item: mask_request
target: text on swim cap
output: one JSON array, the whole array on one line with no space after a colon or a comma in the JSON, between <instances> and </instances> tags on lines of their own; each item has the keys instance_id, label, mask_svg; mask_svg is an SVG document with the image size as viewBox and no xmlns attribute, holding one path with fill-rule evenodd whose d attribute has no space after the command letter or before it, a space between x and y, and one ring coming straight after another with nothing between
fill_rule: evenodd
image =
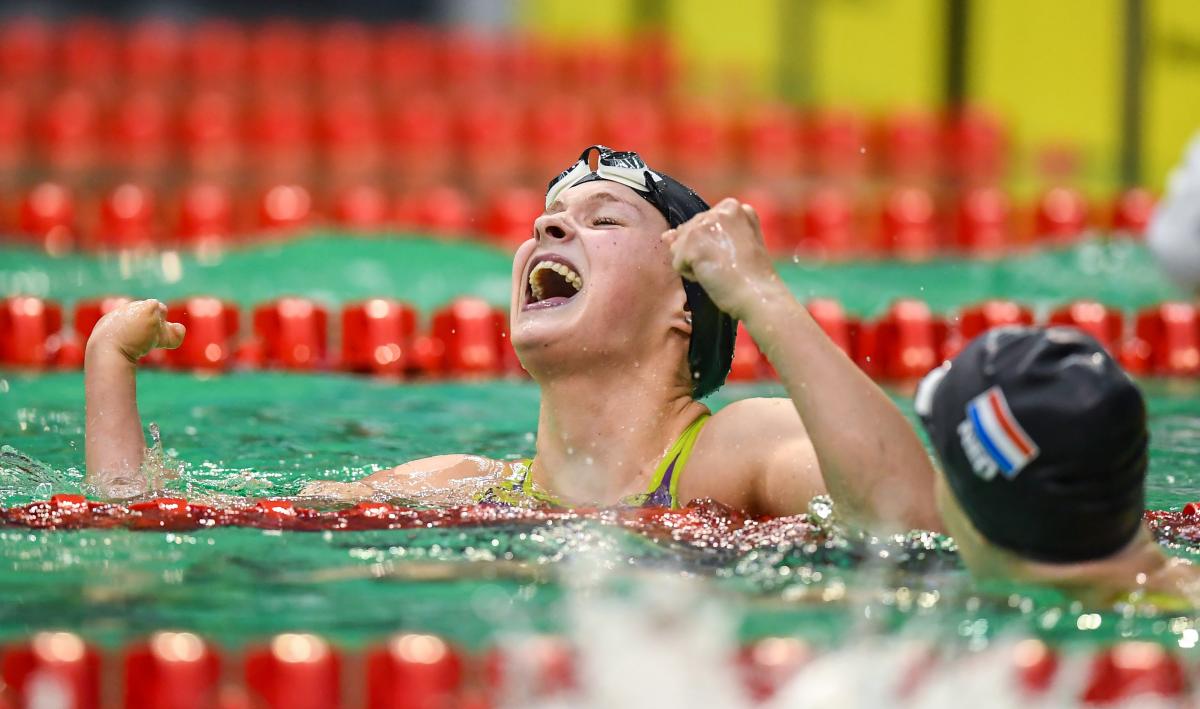
<instances>
[{"instance_id":1,"label":"text on swim cap","mask_svg":"<svg viewBox=\"0 0 1200 709\"><path fill-rule=\"evenodd\" d=\"M964 450L977 475L986 480L991 480L998 472L1008 479L1012 479L1039 455L1039 450L1012 413L1002 390L998 387L992 387L970 401L966 407L966 418L956 427Z\"/></svg>"}]
</instances>

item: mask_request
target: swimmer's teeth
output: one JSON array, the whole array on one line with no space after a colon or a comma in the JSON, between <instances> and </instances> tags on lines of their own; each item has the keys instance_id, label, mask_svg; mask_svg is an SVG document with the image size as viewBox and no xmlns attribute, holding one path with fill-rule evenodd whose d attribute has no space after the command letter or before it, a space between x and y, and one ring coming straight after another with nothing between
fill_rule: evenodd
<instances>
[{"instance_id":1,"label":"swimmer's teeth","mask_svg":"<svg viewBox=\"0 0 1200 709\"><path fill-rule=\"evenodd\" d=\"M574 288L577 293L582 289L582 277L567 265L554 261L541 261L530 271L529 280L531 288L532 300L536 302L542 300L545 296L545 289L541 287L537 274L543 270L550 270L562 276L563 280Z\"/></svg>"}]
</instances>

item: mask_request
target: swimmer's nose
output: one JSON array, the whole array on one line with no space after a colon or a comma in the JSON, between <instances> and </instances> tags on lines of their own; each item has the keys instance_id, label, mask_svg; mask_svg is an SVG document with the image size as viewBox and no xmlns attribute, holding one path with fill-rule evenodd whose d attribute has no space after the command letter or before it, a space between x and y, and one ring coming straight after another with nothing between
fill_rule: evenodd
<instances>
[{"instance_id":1,"label":"swimmer's nose","mask_svg":"<svg viewBox=\"0 0 1200 709\"><path fill-rule=\"evenodd\" d=\"M539 241L554 241L559 242L567 240L572 237L573 233L569 226L561 216L557 215L541 215L535 222L535 235Z\"/></svg>"}]
</instances>

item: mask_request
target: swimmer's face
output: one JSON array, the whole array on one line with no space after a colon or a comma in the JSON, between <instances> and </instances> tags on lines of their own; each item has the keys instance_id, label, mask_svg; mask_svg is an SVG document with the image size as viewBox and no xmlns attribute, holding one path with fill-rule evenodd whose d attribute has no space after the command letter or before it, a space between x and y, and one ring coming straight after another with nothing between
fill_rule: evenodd
<instances>
[{"instance_id":1,"label":"swimmer's face","mask_svg":"<svg viewBox=\"0 0 1200 709\"><path fill-rule=\"evenodd\" d=\"M534 375L587 362L609 361L625 365L664 350L675 351L681 341L685 350L690 327L684 317L685 296L679 276L672 267L669 249L660 238L669 225L663 216L631 188L606 181L593 181L568 189L535 220L533 237L518 248L514 258L511 306L512 342L525 367Z\"/></svg>"}]
</instances>

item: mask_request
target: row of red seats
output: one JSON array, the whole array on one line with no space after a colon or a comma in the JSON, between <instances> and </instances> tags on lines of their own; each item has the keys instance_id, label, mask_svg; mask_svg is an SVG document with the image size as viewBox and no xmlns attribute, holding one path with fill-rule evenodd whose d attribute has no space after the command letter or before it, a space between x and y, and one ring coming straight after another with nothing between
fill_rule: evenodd
<instances>
[{"instance_id":1,"label":"row of red seats","mask_svg":"<svg viewBox=\"0 0 1200 709\"><path fill-rule=\"evenodd\" d=\"M1122 311L1093 301L1076 301L1051 311L1044 319L1037 320L1031 309L1009 300L992 300L968 307L948 317L935 314L926 303L910 298L895 301L881 316L868 322L849 317L835 300L818 300L808 303L810 313L830 338L871 377L888 381L913 381L947 359L953 358L969 341L990 329L1010 325L1071 326L1085 331L1108 349L1131 374L1182 377L1200 376L1200 307L1187 303L1164 303L1139 311L1128 329ZM774 376L773 369L743 328L737 342L731 379L748 381Z\"/></svg>"},{"instance_id":2,"label":"row of red seats","mask_svg":"<svg viewBox=\"0 0 1200 709\"><path fill-rule=\"evenodd\" d=\"M51 685L64 706L99 709L103 689L118 690L126 709L173 709L181 707L323 709L351 706L372 709L473 709L568 698L580 687L575 650L566 641L550 636L531 637L506 651L496 647L480 657L471 657L440 638L423 634L402 634L350 656L314 634L282 634L232 657L191 632L160 632L125 649L121 656L124 673L105 671L108 659L78 636L67 632L42 632L4 652L1 668L9 696L0 695L0 706L31 707L30 697ZM1191 691L1187 671L1178 657L1156 643L1124 641L1095 653L1082 683L1080 699L1094 705L1139 699L1180 700ZM746 691L758 704L767 702L818 655L805 641L787 637L767 637L746 645L731 659ZM1057 653L1040 641L1031 639L1018 642L1003 656L988 659L1008 664L1004 675L1016 695L1035 701L1067 675ZM934 651L909 667L910 681L896 691L910 696L918 691L940 659ZM347 686L350 678L364 677L362 687ZM953 660L940 661L944 672L954 671Z\"/></svg>"},{"instance_id":3,"label":"row of red seats","mask_svg":"<svg viewBox=\"0 0 1200 709\"><path fill-rule=\"evenodd\" d=\"M627 94L615 100L574 92L499 92L494 87L463 92L452 84L441 90L407 91L401 98L381 100L369 90L346 88L316 100L299 91L274 88L244 98L214 89L180 96L142 88L110 99L75 85L43 99L11 88L0 92L0 171L47 170L83 181L91 171L160 172L185 166L204 175L245 169L311 171L319 159L322 170L368 173L388 167L398 172L444 172L462 160L466 179L488 178L496 165L521 168L544 180L564 167L586 145L598 142L639 152L655 166L700 182L741 171L761 179L787 179L803 173L830 178L860 178L874 171L894 179L931 179L943 176L976 182L999 180L1007 162L1007 137L997 118L978 109L947 115L901 111L875 121L854 112L828 109L808 112L782 104L757 102L735 110L702 100L675 100L661 95Z\"/></svg>"},{"instance_id":4,"label":"row of red seats","mask_svg":"<svg viewBox=\"0 0 1200 709\"><path fill-rule=\"evenodd\" d=\"M332 190L320 201L303 185L284 183L268 186L249 200L237 200L232 189L215 182L197 182L171 195L164 205L154 191L136 182L122 183L82 206L67 186L43 181L8 206L0 202L0 228L7 225L23 239L56 254L74 248L109 250L181 247L243 240L234 236L264 231L287 234L324 223L355 232L409 230L436 235L482 234L498 246L512 248L530 237L534 221L543 211L544 199L540 191L521 188L494 189L477 205L466 192L445 186L415 190L396 199L381 185L358 183ZM980 187L945 196L925 188L902 186L885 191L879 198L833 187L817 188L798 200L779 199L766 189L743 189L739 196L758 210L769 249L777 255L840 259L874 255L920 260L946 253L991 257L1035 243L1065 243L1094 230L1141 235L1153 213L1154 196L1142 188L1121 192L1105 210L1095 209L1079 191L1064 187L1049 188L1030 206L1018 210L1008 195L998 188Z\"/></svg>"},{"instance_id":5,"label":"row of red seats","mask_svg":"<svg viewBox=\"0 0 1200 709\"><path fill-rule=\"evenodd\" d=\"M58 706L92 709L119 705L129 709L178 709L183 707L293 709L335 709L346 705L374 709L443 709L451 707L486 709L511 696L549 697L569 691L575 687L573 652L564 642L552 637L536 637L522 643L520 658L497 648L480 657L471 656L436 636L412 633L399 635L351 656L314 634L283 633L237 654L227 653L190 632L160 632L125 649L119 657L107 657L72 632L43 632L5 651L0 666L7 691L0 694L0 707L44 706L31 700L36 696L62 697ZM364 687L348 687L345 680L365 676ZM105 688L121 697L120 702L103 702ZM119 659L123 672L105 666Z\"/></svg>"},{"instance_id":6,"label":"row of red seats","mask_svg":"<svg viewBox=\"0 0 1200 709\"><path fill-rule=\"evenodd\" d=\"M347 304L340 312L340 356L334 356L329 345L329 314L324 306L306 298L278 298L253 309L252 335L241 339L239 307L212 297L193 297L168 304L168 317L187 326L188 336L180 349L152 354L148 362L182 369L223 370L232 366L305 370L332 368L383 375L442 377L520 375L523 371L507 336L507 314L475 298L461 298L432 314L428 329L419 329L417 313L411 306L383 297ZM1031 309L1009 301L990 301L967 308L949 318L937 315L922 300L898 300L879 317L865 322L850 316L835 300L813 300L807 308L828 336L869 375L882 380L899 381L916 379L955 354L971 339L994 326L1035 323ZM1138 312L1133 327L1127 330L1122 312L1095 302L1078 301L1052 311L1043 323L1077 327L1097 338L1135 375L1200 376L1200 307L1184 303L1166 303ZM80 367L83 346L100 316L129 300L113 297L77 303L72 331L64 331L61 306L35 297L10 297L0 302L0 364L31 368ZM769 364L744 329L737 341L731 380L752 381L774 377Z\"/></svg>"},{"instance_id":7,"label":"row of red seats","mask_svg":"<svg viewBox=\"0 0 1200 709\"><path fill-rule=\"evenodd\" d=\"M98 18L76 18L56 25L30 16L0 23L0 82L45 84L56 79L104 88L118 81L137 85L174 86L181 84L234 86L314 83L335 86L373 81L401 90L439 83L546 85L586 85L591 87L659 89L672 79L675 63L669 46L658 36L647 32L620 40L551 43L528 37L457 30L445 31L426 26L402 24L380 26L352 20L308 24L284 19L252 24L205 18L185 26L165 18L149 18L123 26Z\"/></svg>"},{"instance_id":8,"label":"row of red seats","mask_svg":"<svg viewBox=\"0 0 1200 709\"><path fill-rule=\"evenodd\" d=\"M193 297L168 304L168 318L185 324L189 334L178 350L152 352L145 362L184 369L223 370L232 366L300 370L339 369L395 376L490 376L523 372L507 337L507 313L475 298L461 298L433 314L427 331L418 331L416 310L393 299L377 298L346 305L341 312L340 357L335 357L329 346L329 315L325 306L305 298L286 297L255 307L252 317L252 336L240 340L241 316L237 305L212 297ZM130 301L122 296L79 301L75 308L72 331L64 331L61 306L38 298L17 296L0 301L0 363L32 368L82 366L82 348L101 316Z\"/></svg>"}]
</instances>

